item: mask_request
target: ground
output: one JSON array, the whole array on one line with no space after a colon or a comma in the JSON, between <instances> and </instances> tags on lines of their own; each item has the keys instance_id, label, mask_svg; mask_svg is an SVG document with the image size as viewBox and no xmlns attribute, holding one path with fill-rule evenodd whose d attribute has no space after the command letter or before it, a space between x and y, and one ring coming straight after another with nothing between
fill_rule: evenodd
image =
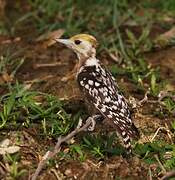
<instances>
[{"instance_id":1,"label":"ground","mask_svg":"<svg viewBox=\"0 0 175 180\"><path fill-rule=\"evenodd\" d=\"M122 41L125 50L123 51L122 46L118 46L121 53L121 63L116 61L114 57L116 50L111 44L105 46L103 41L110 41L111 34L115 33L115 28L109 29L101 40L100 35L96 37L102 45L99 45L98 57L111 71L115 77L122 91L128 99L135 99L131 105L142 100L148 90L149 91L147 100L140 105L133 109L133 120L140 132L141 136L138 141L133 142L133 156L129 158L125 156L124 150L119 144L119 140L114 133L115 129L104 124L98 123L94 132L82 132L68 142L63 144L61 148L61 152L53 159L49 161L40 174L39 179L45 180L50 179L80 179L84 180L89 179L156 179L160 178L175 167L174 145L175 131L174 119L175 113L175 101L174 97L175 85L175 49L171 43L167 42L166 32L173 28L172 23L173 16L167 13L165 20L169 29L163 27L160 22L153 23L147 36L141 26L136 25L129 21L120 27L119 31L122 32L127 29L132 32L119 34L128 41ZM40 24L34 22L40 15L35 19L34 15L27 19L27 15L23 17L25 11L30 12L34 12L39 6L36 2L32 4L19 1L16 3L2 1L4 4L2 14L4 25L7 29L2 28L0 38L0 74L1 114L0 119L1 127L0 138L1 143L0 148L0 178L5 179L27 179L31 177L43 155L56 144L57 136L68 134L76 127L72 122L77 123L78 116L87 114L82 95L79 90L75 79L66 81L62 79L72 71L77 61L76 55L68 49L61 45L57 44L49 45L46 37L42 38L37 38L46 31L54 32L44 27L44 31L36 30ZM149 11L154 16L157 11L156 7L149 8L147 9L140 9L135 13L139 16L146 16L145 11ZM11 146L15 152L1 153L3 149L2 143L5 139L10 140L7 148ZM25 20L12 18L13 23L11 23L13 27L9 32L10 25L9 18L13 15L15 9L18 9L18 13ZM56 21L64 22L64 14L57 14ZM76 18L82 12L77 11L72 18ZM154 36L166 38L160 42ZM167 94L161 99L159 99L161 93ZM43 11L40 16L47 22L46 17L42 15ZM68 34L67 29L64 25L62 28ZM98 8L103 8L102 4L97 4ZM58 120L65 125L58 124L57 126ZM12 11L7 15L7 9ZM15 146L20 148L15 151ZM120 8L124 8L121 3ZM21 6L25 10L20 10ZM105 50L110 47L110 51ZM70 26L72 29L77 27ZM94 26L93 22L90 27ZM140 35L142 38L139 42ZM161 130L156 133L159 128Z\"/></svg>"}]
</instances>

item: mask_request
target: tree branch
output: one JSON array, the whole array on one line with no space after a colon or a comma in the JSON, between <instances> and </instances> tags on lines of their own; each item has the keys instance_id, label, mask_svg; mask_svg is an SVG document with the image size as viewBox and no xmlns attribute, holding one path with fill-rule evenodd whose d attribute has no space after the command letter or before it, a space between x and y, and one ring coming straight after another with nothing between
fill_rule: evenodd
<instances>
[{"instance_id":1,"label":"tree branch","mask_svg":"<svg viewBox=\"0 0 175 180\"><path fill-rule=\"evenodd\" d=\"M171 171L167 173L160 179L163 180L167 180L173 177L175 177L175 171Z\"/></svg>"},{"instance_id":2,"label":"tree branch","mask_svg":"<svg viewBox=\"0 0 175 180\"><path fill-rule=\"evenodd\" d=\"M71 139L73 137L80 132L85 130L89 126L90 126L92 122L92 118L90 116L86 121L86 123L81 127L76 127L76 129L66 136L62 137L60 136L57 141L57 144L55 146L53 151L47 151L40 162L39 163L37 168L35 172L32 176L31 180L36 180L44 166L46 165L47 161L54 157L60 150L62 148L60 147L62 143L67 141Z\"/></svg>"}]
</instances>

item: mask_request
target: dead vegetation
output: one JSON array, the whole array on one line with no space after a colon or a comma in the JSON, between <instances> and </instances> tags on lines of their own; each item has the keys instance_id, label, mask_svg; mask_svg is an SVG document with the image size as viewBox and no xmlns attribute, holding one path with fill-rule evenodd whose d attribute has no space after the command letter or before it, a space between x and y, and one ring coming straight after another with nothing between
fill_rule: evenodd
<instances>
[{"instance_id":1,"label":"dead vegetation","mask_svg":"<svg viewBox=\"0 0 175 180\"><path fill-rule=\"evenodd\" d=\"M134 122L141 132L141 139L137 142L133 142L134 156L126 159L124 150L120 145L114 129L103 124L98 123L94 132L80 132L57 148L53 158L46 162L40 174L39 179L136 179L167 179L174 175L175 159L175 147L174 143L175 133L175 79L174 75L175 71L174 24L174 15L175 6L174 1L169 1L156 0L154 3L148 0L144 1L133 1L133 4L126 0L121 2L113 1L88 1L89 7L81 1L64 3L64 1L53 0L49 2L40 0L34 1L29 0L25 2L21 1L0 1L1 16L0 21L0 141L0 179L27 179L31 178L43 156L47 152L53 152L58 137L65 137L75 130L80 116L86 117L87 113L84 103L74 80L63 81L64 77L70 73L76 64L76 56L69 50L52 42L52 38L56 36L68 36L82 32L92 33L100 42L98 56L111 71L116 78L122 91L134 106L133 113ZM120 58L116 63L116 57Z\"/></svg>"}]
</instances>

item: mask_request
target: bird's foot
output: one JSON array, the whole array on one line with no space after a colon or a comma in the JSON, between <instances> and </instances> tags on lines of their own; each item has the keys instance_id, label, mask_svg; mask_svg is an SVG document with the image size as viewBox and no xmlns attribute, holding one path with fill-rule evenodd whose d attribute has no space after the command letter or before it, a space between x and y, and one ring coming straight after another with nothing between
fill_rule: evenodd
<instances>
[{"instance_id":1,"label":"bird's foot","mask_svg":"<svg viewBox=\"0 0 175 180\"><path fill-rule=\"evenodd\" d=\"M90 118L91 122L92 123L88 126L87 131L94 131L96 123L96 121L93 116L91 117L89 117L86 121Z\"/></svg>"},{"instance_id":2,"label":"bird's foot","mask_svg":"<svg viewBox=\"0 0 175 180\"><path fill-rule=\"evenodd\" d=\"M79 129L83 126L83 121L81 117L80 117L76 128Z\"/></svg>"},{"instance_id":3,"label":"bird's foot","mask_svg":"<svg viewBox=\"0 0 175 180\"><path fill-rule=\"evenodd\" d=\"M96 121L99 121L100 119L100 121L104 119L104 117L100 114L96 114L92 116L90 116L86 119L86 123L90 118L91 122L91 123L86 130L89 131L94 131L96 123ZM77 127L77 128L81 128L83 124L83 121L81 117L80 116L79 121Z\"/></svg>"}]
</instances>

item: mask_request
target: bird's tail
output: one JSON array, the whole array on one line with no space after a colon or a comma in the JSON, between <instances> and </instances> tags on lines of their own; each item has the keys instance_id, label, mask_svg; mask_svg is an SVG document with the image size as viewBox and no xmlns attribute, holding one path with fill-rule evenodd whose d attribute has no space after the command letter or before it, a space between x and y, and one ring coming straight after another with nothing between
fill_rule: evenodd
<instances>
[{"instance_id":1,"label":"bird's tail","mask_svg":"<svg viewBox=\"0 0 175 180\"><path fill-rule=\"evenodd\" d=\"M129 136L133 139L138 140L140 136L140 134L137 128L134 124L133 122L128 132Z\"/></svg>"},{"instance_id":2,"label":"bird's tail","mask_svg":"<svg viewBox=\"0 0 175 180\"><path fill-rule=\"evenodd\" d=\"M132 152L131 140L134 139L138 139L140 135L139 136L139 132L138 130L134 124L131 125L127 127L128 126L126 126L122 128L120 127L119 129L121 130L119 131L123 141L124 147L126 148L127 152L127 154L131 154Z\"/></svg>"},{"instance_id":3,"label":"bird's tail","mask_svg":"<svg viewBox=\"0 0 175 180\"><path fill-rule=\"evenodd\" d=\"M132 153L131 140L129 135L127 135L129 134L124 131L122 131L121 134L124 146L126 148L127 154L131 154Z\"/></svg>"}]
</instances>

